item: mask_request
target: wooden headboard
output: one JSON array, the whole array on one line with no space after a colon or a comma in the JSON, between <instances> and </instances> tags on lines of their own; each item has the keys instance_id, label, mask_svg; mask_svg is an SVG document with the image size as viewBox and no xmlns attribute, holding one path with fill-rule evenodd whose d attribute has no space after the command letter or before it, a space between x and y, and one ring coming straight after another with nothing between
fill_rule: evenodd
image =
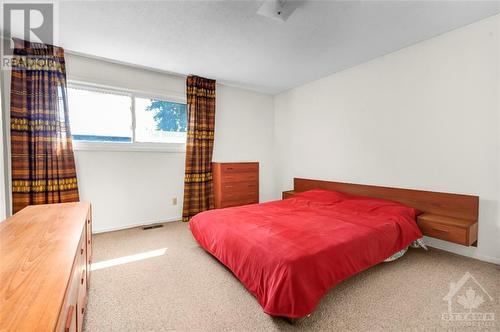
<instances>
[{"instance_id":1,"label":"wooden headboard","mask_svg":"<svg viewBox=\"0 0 500 332\"><path fill-rule=\"evenodd\" d=\"M478 218L479 197L477 196L416 190L366 185L316 180L298 178L294 178L294 192L301 192L313 189L320 189L333 190L353 194L396 201L417 209L425 213L477 222Z\"/></svg>"}]
</instances>

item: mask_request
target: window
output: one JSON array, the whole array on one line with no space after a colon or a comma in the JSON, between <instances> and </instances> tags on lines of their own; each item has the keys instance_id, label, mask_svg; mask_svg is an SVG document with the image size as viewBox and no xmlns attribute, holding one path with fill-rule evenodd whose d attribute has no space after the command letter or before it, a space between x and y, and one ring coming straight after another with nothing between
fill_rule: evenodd
<instances>
[{"instance_id":1,"label":"window","mask_svg":"<svg viewBox=\"0 0 500 332\"><path fill-rule=\"evenodd\" d=\"M68 88L68 103L70 115L70 122L73 139L79 141L116 142L133 142L132 121L132 101L129 96L72 88Z\"/></svg>"},{"instance_id":2,"label":"window","mask_svg":"<svg viewBox=\"0 0 500 332\"><path fill-rule=\"evenodd\" d=\"M165 142L184 143L186 139L187 121L186 104L166 101L157 99L143 98L135 98L136 122L136 141L141 142Z\"/></svg>"},{"instance_id":3,"label":"window","mask_svg":"<svg viewBox=\"0 0 500 332\"><path fill-rule=\"evenodd\" d=\"M73 139L76 144L76 149L80 146L96 146L106 148L111 146L128 147L142 147L161 146L161 144L147 144L154 143L184 144L186 140L187 122L187 112L185 103L133 93L128 91L108 90L91 87L70 85L68 89L68 96L69 116Z\"/></svg>"}]
</instances>

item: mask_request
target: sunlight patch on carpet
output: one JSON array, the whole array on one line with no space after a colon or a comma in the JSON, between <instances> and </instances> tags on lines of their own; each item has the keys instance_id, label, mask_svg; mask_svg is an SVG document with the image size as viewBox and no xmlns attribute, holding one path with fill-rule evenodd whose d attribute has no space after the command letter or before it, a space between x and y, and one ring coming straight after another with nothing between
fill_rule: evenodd
<instances>
[{"instance_id":1,"label":"sunlight patch on carpet","mask_svg":"<svg viewBox=\"0 0 500 332\"><path fill-rule=\"evenodd\" d=\"M167 248L162 248L156 250L148 251L132 255L125 256L113 259L103 261L94 263L91 264L91 271L94 271L115 266L125 264L142 260L160 256L165 255Z\"/></svg>"}]
</instances>

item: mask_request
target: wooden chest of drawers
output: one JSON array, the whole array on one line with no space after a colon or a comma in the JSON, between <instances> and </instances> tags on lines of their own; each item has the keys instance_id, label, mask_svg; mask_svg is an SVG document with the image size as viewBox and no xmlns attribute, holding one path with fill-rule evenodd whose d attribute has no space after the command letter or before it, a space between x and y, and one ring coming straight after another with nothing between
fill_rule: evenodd
<instances>
[{"instance_id":1,"label":"wooden chest of drawers","mask_svg":"<svg viewBox=\"0 0 500 332\"><path fill-rule=\"evenodd\" d=\"M28 206L0 224L0 315L0 331L82 331L88 291L92 241L91 236L91 210L90 203L69 203Z\"/></svg>"},{"instance_id":2,"label":"wooden chest of drawers","mask_svg":"<svg viewBox=\"0 0 500 332\"><path fill-rule=\"evenodd\" d=\"M214 195L215 197L215 208L222 208L250 204L259 203L259 163L255 162L233 163L220 163L214 162L213 167Z\"/></svg>"}]
</instances>

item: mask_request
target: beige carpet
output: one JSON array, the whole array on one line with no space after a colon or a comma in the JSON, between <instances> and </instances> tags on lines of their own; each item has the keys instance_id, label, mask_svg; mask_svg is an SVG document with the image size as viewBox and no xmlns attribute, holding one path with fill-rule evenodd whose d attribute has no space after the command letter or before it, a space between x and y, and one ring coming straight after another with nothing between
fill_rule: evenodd
<instances>
[{"instance_id":1,"label":"beige carpet","mask_svg":"<svg viewBox=\"0 0 500 332\"><path fill-rule=\"evenodd\" d=\"M312 315L291 325L287 321L266 315L253 297L227 269L198 246L185 223L176 222L167 224L162 228L148 230L134 229L94 235L94 263L142 253L162 254L158 249L166 248L165 254L125 263L118 261L115 266L103 267L92 272L88 309L85 325L85 331L268 331L317 330L399 331L420 330L447 330L440 316L449 309L443 298L448 292L450 282L458 281L468 270L492 297L492 302L486 294L482 294L484 302L473 312L495 313L496 325L489 330L500 330L500 266L474 260L432 249L428 252L418 249L411 250L397 262L380 264L342 283L328 293ZM477 297L481 290L469 280L465 288L475 288ZM484 328L466 328L463 330L484 330ZM456 330L458 325L451 325L449 329ZM455 303L457 309L464 308Z\"/></svg>"}]
</instances>

